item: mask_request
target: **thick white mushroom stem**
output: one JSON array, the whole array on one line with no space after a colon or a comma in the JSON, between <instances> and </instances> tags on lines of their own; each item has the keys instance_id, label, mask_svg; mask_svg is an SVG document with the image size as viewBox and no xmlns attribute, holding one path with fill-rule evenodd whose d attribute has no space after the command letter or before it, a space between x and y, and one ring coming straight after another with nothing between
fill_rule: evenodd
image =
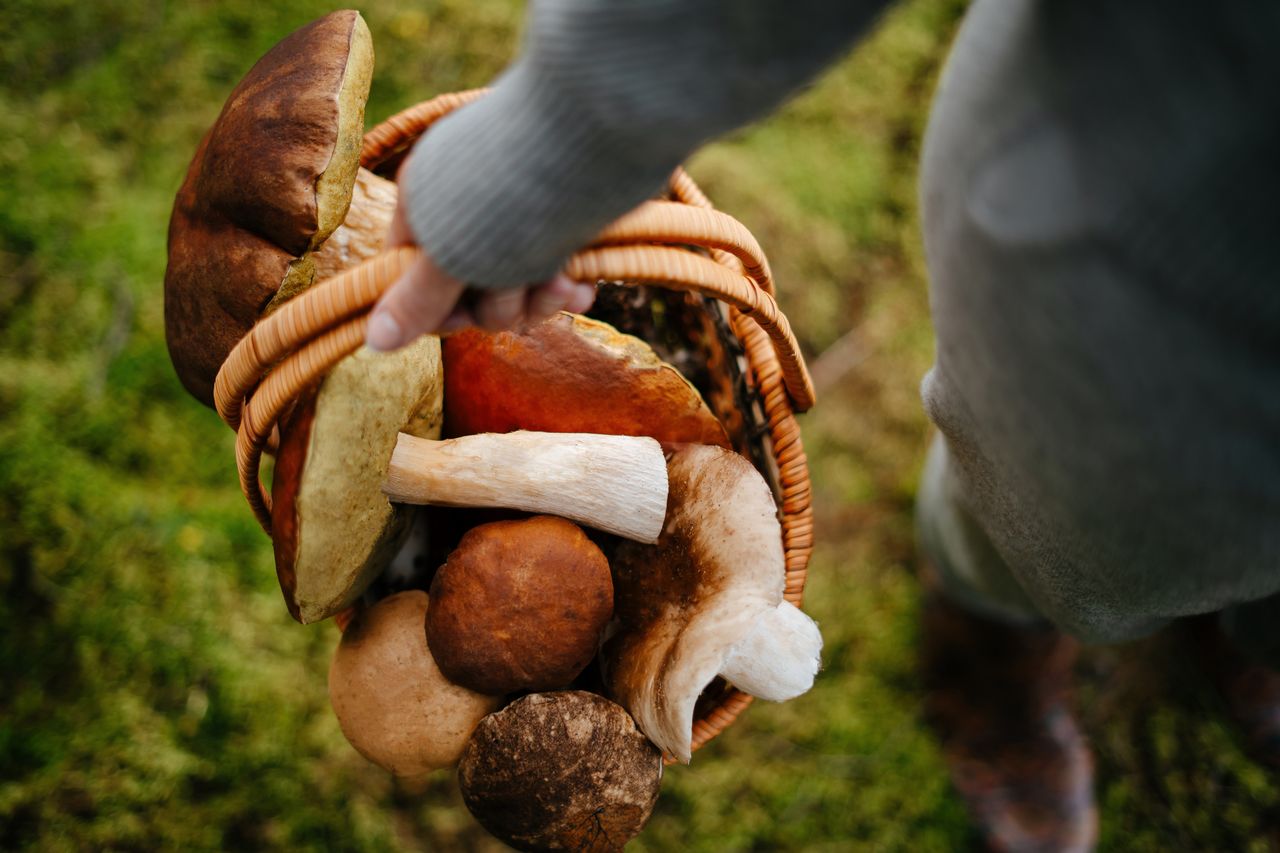
<instances>
[{"instance_id":1,"label":"thick white mushroom stem","mask_svg":"<svg viewBox=\"0 0 1280 853\"><path fill-rule=\"evenodd\" d=\"M652 438L574 433L515 432L504 434L480 434L437 442L400 433L382 491L394 502L451 506L509 508L564 517L638 542L654 543L661 533L666 511L668 485L667 466L660 444Z\"/></svg>"},{"instance_id":2,"label":"thick white mushroom stem","mask_svg":"<svg viewBox=\"0 0 1280 853\"><path fill-rule=\"evenodd\" d=\"M720 675L733 686L755 697L772 701L785 701L803 694L811 688L819 668L822 637L815 622L794 605L784 601L760 616L748 634L731 648L720 670Z\"/></svg>"}]
</instances>

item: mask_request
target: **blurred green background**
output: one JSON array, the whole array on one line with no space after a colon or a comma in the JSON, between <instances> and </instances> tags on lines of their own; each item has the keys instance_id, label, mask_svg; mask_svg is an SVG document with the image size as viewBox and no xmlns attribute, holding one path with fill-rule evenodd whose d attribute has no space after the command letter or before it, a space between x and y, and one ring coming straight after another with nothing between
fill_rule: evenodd
<instances>
[{"instance_id":1,"label":"blurred green background","mask_svg":"<svg viewBox=\"0 0 1280 853\"><path fill-rule=\"evenodd\" d=\"M336 629L295 625L282 606L266 541L235 486L231 432L182 391L170 368L163 340L161 293L168 209L196 143L241 74L280 37L332 7L309 1L5 0L0 10L0 413L0 849L186 849L483 850L499 848L467 816L448 773L421 792L402 791L345 745L327 705L325 678ZM915 164L930 91L964 4L955 0L912 0L901 5L857 52L773 119L699 153L690 169L717 202L752 228L771 255L789 315L827 387L818 409L804 419L816 490L819 536L807 601L826 633L826 669L813 693L783 706L757 705L688 766L670 769L657 813L636 850L937 850L974 843L938 755L921 724L914 656L918 587L913 577L912 494L927 435L916 387L932 358L925 280L916 224ZM1128 647L1090 652L1081 666L1080 708L1098 754L1105 849L1271 849L1280 819L1280 791L1244 758L1202 676L1184 666L1179 637L1165 636ZM522 4L505 0L370 0L362 5L379 53L368 123L434 93L485 84L517 46Z\"/></svg>"}]
</instances>

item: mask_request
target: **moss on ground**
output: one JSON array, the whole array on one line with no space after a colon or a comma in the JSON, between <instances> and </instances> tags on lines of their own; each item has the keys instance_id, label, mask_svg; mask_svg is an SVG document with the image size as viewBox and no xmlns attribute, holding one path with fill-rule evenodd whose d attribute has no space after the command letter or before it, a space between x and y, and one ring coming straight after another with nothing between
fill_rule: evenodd
<instances>
[{"instance_id":1,"label":"moss on ground","mask_svg":"<svg viewBox=\"0 0 1280 853\"><path fill-rule=\"evenodd\" d=\"M0 13L0 352L0 849L497 849L467 816L447 775L416 791L399 790L346 746L327 707L325 677L335 629L295 625L280 604L269 549L236 489L230 432L179 388L163 345L161 290L168 209L196 142L247 65L288 31L330 8L309 0L203 2L7 0ZM914 165L932 83L962 5L954 0L910 0L855 54L775 118L700 153L691 168L718 202L750 225L773 256L785 306L812 357L850 330L843 374L805 423L820 514L807 602L827 634L826 670L812 694L782 706L758 705L687 767L670 770L656 817L635 850L740 850L951 849L973 841L932 742L918 720L911 500L927 434L916 388L931 359L924 269L916 233ZM1274 781L1246 760L1202 677L1186 668L1177 637L1089 654L1082 669L1081 711L1099 756L1104 848L1120 850L1269 849L1274 844L1280 800ZM501 68L516 46L520 5L502 0L363 3L379 52L369 120L437 92L482 84Z\"/></svg>"}]
</instances>

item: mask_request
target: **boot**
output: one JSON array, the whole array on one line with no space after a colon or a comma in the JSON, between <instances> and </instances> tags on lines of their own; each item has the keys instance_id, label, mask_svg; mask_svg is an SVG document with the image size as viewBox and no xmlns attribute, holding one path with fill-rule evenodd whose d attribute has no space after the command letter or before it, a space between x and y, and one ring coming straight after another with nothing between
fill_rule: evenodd
<instances>
[{"instance_id":1,"label":"boot","mask_svg":"<svg viewBox=\"0 0 1280 853\"><path fill-rule=\"evenodd\" d=\"M954 784L989 849L1003 851L1081 851L1093 849L1097 836L1097 813L1093 797L1093 758L1068 704L1071 673L1078 649L1076 642L1052 629L1020 627L991 621L959 607L935 590L927 594L923 616L922 661L926 720L939 739Z\"/></svg>"},{"instance_id":2,"label":"boot","mask_svg":"<svg viewBox=\"0 0 1280 853\"><path fill-rule=\"evenodd\" d=\"M1280 771L1280 672L1252 659L1236 648L1227 635L1222 632L1216 614L1189 619L1187 627L1201 667L1212 682L1239 730L1245 752L1255 761L1273 771Z\"/></svg>"}]
</instances>

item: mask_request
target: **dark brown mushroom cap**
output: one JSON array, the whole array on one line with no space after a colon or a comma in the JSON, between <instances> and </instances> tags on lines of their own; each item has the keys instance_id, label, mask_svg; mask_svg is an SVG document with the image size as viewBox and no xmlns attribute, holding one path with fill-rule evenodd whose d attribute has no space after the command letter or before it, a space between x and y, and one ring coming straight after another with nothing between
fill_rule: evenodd
<instances>
[{"instance_id":1,"label":"dark brown mushroom cap","mask_svg":"<svg viewBox=\"0 0 1280 853\"><path fill-rule=\"evenodd\" d=\"M431 586L427 628L428 640L441 671L454 683L488 694L547 690L567 686L595 656L600 636L613 611L613 587L608 562L600 550L578 526L560 517L538 516L529 519L493 522L470 530L437 573Z\"/></svg>"},{"instance_id":2,"label":"dark brown mushroom cap","mask_svg":"<svg viewBox=\"0 0 1280 853\"><path fill-rule=\"evenodd\" d=\"M660 752L639 731L624 709L598 695L577 691L528 695L482 720L465 747L459 766L459 784L466 806L487 831L518 850L617 851L642 830L657 801L663 769Z\"/></svg>"},{"instance_id":3,"label":"dark brown mushroom cap","mask_svg":"<svg viewBox=\"0 0 1280 853\"><path fill-rule=\"evenodd\" d=\"M169 262L165 279L166 332L170 354L181 381L195 397L212 406L212 385L221 363L282 287L291 293L310 284L314 273L306 257L344 220L351 199L363 129L363 111L371 79L373 58L370 32L357 11L334 12L292 33L263 56L232 92L216 122L202 140L175 201L169 229Z\"/></svg>"}]
</instances>

